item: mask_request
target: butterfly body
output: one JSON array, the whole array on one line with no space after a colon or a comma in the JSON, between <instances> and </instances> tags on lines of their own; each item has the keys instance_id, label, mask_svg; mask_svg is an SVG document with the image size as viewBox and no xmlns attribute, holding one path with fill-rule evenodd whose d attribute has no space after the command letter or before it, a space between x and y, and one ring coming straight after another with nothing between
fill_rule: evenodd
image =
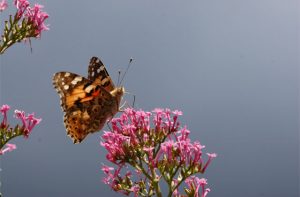
<instances>
[{"instance_id":1,"label":"butterfly body","mask_svg":"<svg viewBox=\"0 0 300 197\"><path fill-rule=\"evenodd\" d=\"M72 138L74 143L80 143L89 133L93 133L102 129L107 121L111 119L119 110L121 100L125 90L123 86L115 87L102 62L96 57L91 58L91 59L88 71L88 78L85 78L76 74L68 72L58 72L53 77L53 84L61 99L61 106L64 113L64 122L68 135Z\"/></svg>"}]
</instances>

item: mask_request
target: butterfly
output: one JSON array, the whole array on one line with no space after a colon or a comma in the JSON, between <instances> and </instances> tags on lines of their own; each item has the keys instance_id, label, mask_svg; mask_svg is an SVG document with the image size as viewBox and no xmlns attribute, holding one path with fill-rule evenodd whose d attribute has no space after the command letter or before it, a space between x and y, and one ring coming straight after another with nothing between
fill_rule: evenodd
<instances>
[{"instance_id":1,"label":"butterfly","mask_svg":"<svg viewBox=\"0 0 300 197\"><path fill-rule=\"evenodd\" d=\"M67 133L72 139L74 143L80 143L88 134L93 133L102 129L107 121L111 119L119 110L121 100L125 90L123 86L116 87L108 73L104 65L98 57L92 57L88 69L88 77L86 78L70 72L59 72L54 74L53 79L53 84L61 99L61 106L64 113L64 122Z\"/></svg>"}]
</instances>

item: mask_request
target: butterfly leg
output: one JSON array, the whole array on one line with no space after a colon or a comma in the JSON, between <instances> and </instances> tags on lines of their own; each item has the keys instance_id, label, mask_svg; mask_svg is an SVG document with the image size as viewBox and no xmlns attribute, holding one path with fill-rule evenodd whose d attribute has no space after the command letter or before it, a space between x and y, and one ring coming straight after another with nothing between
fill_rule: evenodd
<instances>
[{"instance_id":1,"label":"butterfly leg","mask_svg":"<svg viewBox=\"0 0 300 197\"><path fill-rule=\"evenodd\" d=\"M119 112L124 112L125 110L123 109L128 108L134 108L128 104L129 103L125 101L120 107L119 110Z\"/></svg>"},{"instance_id":2,"label":"butterfly leg","mask_svg":"<svg viewBox=\"0 0 300 197\"><path fill-rule=\"evenodd\" d=\"M111 119L109 119L106 123L108 128L109 128L110 131L112 131L112 129L109 124L111 121Z\"/></svg>"},{"instance_id":3,"label":"butterfly leg","mask_svg":"<svg viewBox=\"0 0 300 197\"><path fill-rule=\"evenodd\" d=\"M120 107L118 112L124 112L125 111L124 108L127 103L126 100Z\"/></svg>"},{"instance_id":4,"label":"butterfly leg","mask_svg":"<svg viewBox=\"0 0 300 197\"><path fill-rule=\"evenodd\" d=\"M128 104L128 102L126 101L123 103L119 109L119 112L124 112L124 108L126 107L127 108L134 108L135 102L135 97L136 99L135 95L131 94L133 95L133 101L132 105Z\"/></svg>"}]
</instances>

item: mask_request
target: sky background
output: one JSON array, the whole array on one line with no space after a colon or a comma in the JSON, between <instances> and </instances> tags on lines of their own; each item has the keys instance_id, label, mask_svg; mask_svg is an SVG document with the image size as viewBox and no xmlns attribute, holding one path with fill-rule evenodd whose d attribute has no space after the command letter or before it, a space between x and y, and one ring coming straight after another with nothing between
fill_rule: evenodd
<instances>
[{"instance_id":1,"label":"sky background","mask_svg":"<svg viewBox=\"0 0 300 197\"><path fill-rule=\"evenodd\" d=\"M102 59L113 79L117 80L118 69L125 69L130 57L135 59L124 81L126 90L136 95L136 107L149 110L159 107L183 110L184 114L181 119L182 124L186 124L191 131L191 140L198 140L206 146L204 152L217 152L218 156L204 175L208 180L211 191L208 197L279 197L284 196L299 197L299 108L298 104L299 72L299 0L255 0L249 1L227 0L192 0L188 1L176 0L119 0L77 1L39 0L49 14L50 31L43 33L41 39L32 40L32 54L28 44L18 44L10 48L0 59L1 104L8 104L14 109L22 109L29 113L35 112L37 117L42 117L43 121L33 131L29 139L19 138L11 141L17 145L17 150L1 156L1 191L5 197L65 197L69 196L78 197L120 196L101 182L103 175L100 164L105 163L105 150L99 145L101 133L90 135L79 145L74 145L66 134L63 122L63 114L59 105L59 98L52 86L51 76L57 71L69 71L86 76L89 59L95 55ZM1 15L1 21L4 21L9 10ZM131 101L132 97L126 96L125 100ZM9 118L13 123L12 110Z\"/></svg>"}]
</instances>

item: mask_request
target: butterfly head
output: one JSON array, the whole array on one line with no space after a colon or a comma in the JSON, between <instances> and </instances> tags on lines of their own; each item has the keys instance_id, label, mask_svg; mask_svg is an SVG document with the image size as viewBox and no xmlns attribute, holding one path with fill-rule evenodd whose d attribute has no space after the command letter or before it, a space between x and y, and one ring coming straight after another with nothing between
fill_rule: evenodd
<instances>
[{"instance_id":1,"label":"butterfly head","mask_svg":"<svg viewBox=\"0 0 300 197\"><path fill-rule=\"evenodd\" d=\"M124 96L125 91L125 88L122 86L118 86L120 87L116 87L115 89L110 92L112 96L116 98L118 104L119 102L120 104L123 94Z\"/></svg>"}]
</instances>

